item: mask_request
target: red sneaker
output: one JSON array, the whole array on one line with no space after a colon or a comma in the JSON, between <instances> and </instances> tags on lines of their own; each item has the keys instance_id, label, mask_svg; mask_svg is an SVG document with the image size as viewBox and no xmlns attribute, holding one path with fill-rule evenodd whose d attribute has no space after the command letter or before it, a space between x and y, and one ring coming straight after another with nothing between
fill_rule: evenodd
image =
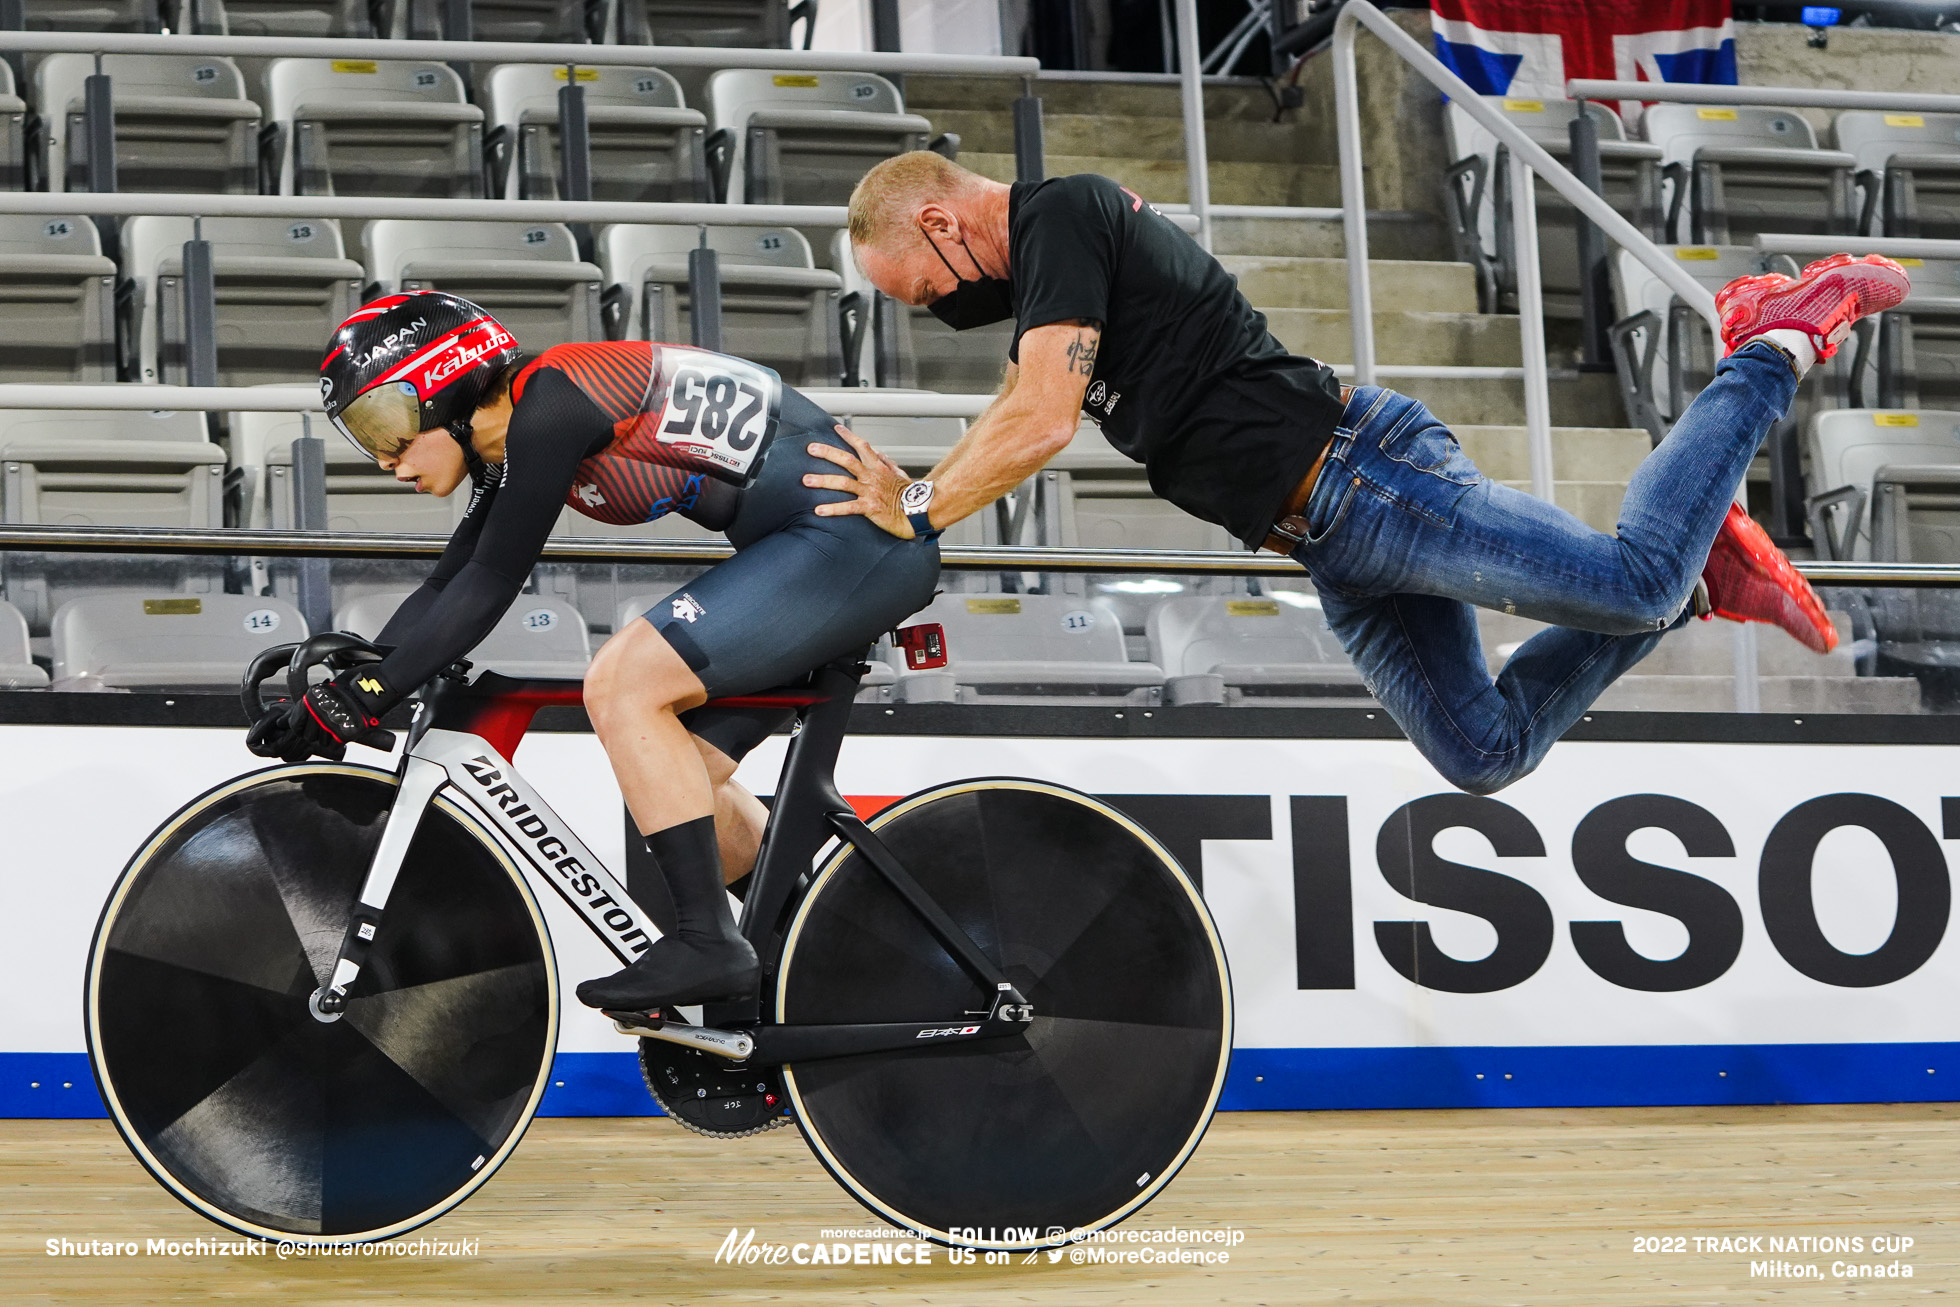
<instances>
[{"instance_id":1,"label":"red sneaker","mask_svg":"<svg viewBox=\"0 0 1960 1307\"><path fill-rule=\"evenodd\" d=\"M1775 272L1740 278L1718 290L1715 301L1720 315L1725 352L1732 352L1751 339L1773 329L1788 329L1808 333L1821 361L1830 358L1857 319L1894 307L1904 299L1911 286L1902 266L1885 256L1838 254L1807 265L1796 279Z\"/></svg>"},{"instance_id":2,"label":"red sneaker","mask_svg":"<svg viewBox=\"0 0 1960 1307\"><path fill-rule=\"evenodd\" d=\"M1814 590L1764 532L1738 505L1731 504L1702 573L1713 615L1736 621L1756 621L1778 626L1819 654L1829 653L1838 643L1838 634Z\"/></svg>"}]
</instances>

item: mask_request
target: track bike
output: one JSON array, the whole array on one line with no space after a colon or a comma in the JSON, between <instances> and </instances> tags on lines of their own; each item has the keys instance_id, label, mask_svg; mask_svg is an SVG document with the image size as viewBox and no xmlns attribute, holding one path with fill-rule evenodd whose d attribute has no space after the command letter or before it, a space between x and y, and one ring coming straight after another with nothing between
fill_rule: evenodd
<instances>
[{"instance_id":1,"label":"track bike","mask_svg":"<svg viewBox=\"0 0 1960 1307\"><path fill-rule=\"evenodd\" d=\"M192 800L143 843L110 893L93 941L86 979L87 1042L101 1098L134 1156L177 1198L219 1224L259 1238L332 1243L387 1239L443 1215L480 1187L516 1147L550 1082L560 1008L557 968L534 886L546 883L624 963L655 936L646 913L509 761L538 709L581 703L580 681L517 679L455 665L422 689L398 767L315 761L246 773ZM1194 1151L1217 1105L1232 1041L1232 998L1222 945L1201 897L1163 845L1117 809L1056 784L994 777L933 786L861 821L832 779L863 665L850 659L776 691L711 701L716 708L794 713L796 723L739 925L764 963L758 998L684 1013L607 1014L637 1042L645 1085L680 1124L716 1137L752 1134L794 1121L823 1166L867 1208L896 1226L949 1245L1003 1250L1045 1248L1125 1219L1160 1192ZM334 632L262 653L244 678L247 716L260 712L261 684L283 669L295 697L315 665L337 670L380 655L356 637Z\"/></svg>"}]
</instances>

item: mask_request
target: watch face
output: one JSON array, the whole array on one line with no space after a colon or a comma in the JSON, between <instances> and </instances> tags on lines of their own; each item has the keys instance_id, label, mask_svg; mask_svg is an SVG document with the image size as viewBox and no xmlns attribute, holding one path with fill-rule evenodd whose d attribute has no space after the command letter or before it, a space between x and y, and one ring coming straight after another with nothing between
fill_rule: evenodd
<instances>
[{"instance_id":1,"label":"watch face","mask_svg":"<svg viewBox=\"0 0 1960 1307\"><path fill-rule=\"evenodd\" d=\"M915 481L907 485L901 493L900 505L908 513L919 511L930 503L933 493L933 484L927 481Z\"/></svg>"}]
</instances>

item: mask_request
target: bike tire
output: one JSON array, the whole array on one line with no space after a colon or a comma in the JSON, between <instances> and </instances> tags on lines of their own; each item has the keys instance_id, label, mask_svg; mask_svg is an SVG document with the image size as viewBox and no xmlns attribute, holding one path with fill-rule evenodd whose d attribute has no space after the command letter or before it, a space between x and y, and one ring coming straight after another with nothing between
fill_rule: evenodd
<instances>
[{"instance_id":1,"label":"bike tire","mask_svg":"<svg viewBox=\"0 0 1960 1307\"><path fill-rule=\"evenodd\" d=\"M1168 852L1130 818L1087 795L1037 781L994 778L953 783L904 799L869 822L908 871L1018 987L1036 1013L1024 1040L936 1045L785 1065L782 1073L798 1124L819 1159L866 1207L900 1227L950 1245L1009 1250L1051 1247L1123 1220L1160 1193L1197 1146L1217 1106L1232 1045L1232 999L1223 946L1200 895ZM778 975L775 1016L785 1024L930 1020L986 1011L992 1001L863 857L846 843L823 866L791 918Z\"/></svg>"},{"instance_id":2,"label":"bike tire","mask_svg":"<svg viewBox=\"0 0 1960 1307\"><path fill-rule=\"evenodd\" d=\"M337 1244L390 1238L438 1217L464 1200L495 1171L519 1141L549 1081L559 1011L556 971L543 918L518 868L473 814L440 795L424 813L393 889L375 943L340 1021L315 1020L307 1001L330 974L397 788L393 773L347 764L309 763L252 773L212 789L169 818L139 849L112 890L93 938L86 979L85 1022L95 1080L115 1125L140 1163L174 1196L220 1225L262 1239Z\"/></svg>"}]
</instances>

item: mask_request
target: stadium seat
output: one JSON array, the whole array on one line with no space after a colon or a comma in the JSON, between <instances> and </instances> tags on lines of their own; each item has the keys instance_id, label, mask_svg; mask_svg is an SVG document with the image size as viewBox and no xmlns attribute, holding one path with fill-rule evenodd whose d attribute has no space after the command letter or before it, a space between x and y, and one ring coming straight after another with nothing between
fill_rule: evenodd
<instances>
[{"instance_id":1,"label":"stadium seat","mask_svg":"<svg viewBox=\"0 0 1960 1307\"><path fill-rule=\"evenodd\" d=\"M678 83L669 75L654 68L578 68L579 83L585 92L590 148L592 199L606 201L649 202L694 202L712 199L704 151L705 116L685 105ZM492 150L500 162L491 190L511 199L558 199L559 166L557 135L559 91L566 85L567 69L540 65L504 65L493 69L487 80Z\"/></svg>"},{"instance_id":2,"label":"stadium seat","mask_svg":"<svg viewBox=\"0 0 1960 1307\"><path fill-rule=\"evenodd\" d=\"M1913 288L1904 304L1879 316L1875 396L1868 385L1866 394L1876 406L1887 408L1960 408L1960 260L1901 258Z\"/></svg>"},{"instance_id":3,"label":"stadium seat","mask_svg":"<svg viewBox=\"0 0 1960 1307\"><path fill-rule=\"evenodd\" d=\"M11 604L0 600L0 689L9 690L46 689L51 680L47 671L32 661L29 631L24 615Z\"/></svg>"},{"instance_id":4,"label":"stadium seat","mask_svg":"<svg viewBox=\"0 0 1960 1307\"><path fill-rule=\"evenodd\" d=\"M373 7L365 0L183 0L183 12L173 30L238 36L374 38L377 34L373 20Z\"/></svg>"},{"instance_id":5,"label":"stadium seat","mask_svg":"<svg viewBox=\"0 0 1960 1307\"><path fill-rule=\"evenodd\" d=\"M1853 156L1856 180L1864 192L1859 232L1869 235L1946 239L1960 238L1960 114L1849 111L1839 114L1833 125L1837 147Z\"/></svg>"},{"instance_id":6,"label":"stadium seat","mask_svg":"<svg viewBox=\"0 0 1960 1307\"><path fill-rule=\"evenodd\" d=\"M266 72L272 130L264 149L279 164L279 194L480 198L484 195L483 111L467 102L461 77L447 65L431 61L277 59Z\"/></svg>"},{"instance_id":7,"label":"stadium seat","mask_svg":"<svg viewBox=\"0 0 1960 1307\"><path fill-rule=\"evenodd\" d=\"M788 48L791 25L797 18L787 0L610 0L607 6L607 41L630 44L766 48Z\"/></svg>"},{"instance_id":8,"label":"stadium seat","mask_svg":"<svg viewBox=\"0 0 1960 1307\"><path fill-rule=\"evenodd\" d=\"M1278 698L1290 699L1365 696L1367 688L1311 598L1288 591L1284 596L1192 597L1168 599L1151 606L1146 627L1151 661L1162 668L1167 678L1164 698L1171 704L1271 703Z\"/></svg>"},{"instance_id":9,"label":"stadium seat","mask_svg":"<svg viewBox=\"0 0 1960 1307\"><path fill-rule=\"evenodd\" d=\"M158 0L23 0L22 9L25 31L158 33L163 29L163 4Z\"/></svg>"},{"instance_id":10,"label":"stadium seat","mask_svg":"<svg viewBox=\"0 0 1960 1307\"><path fill-rule=\"evenodd\" d=\"M592 0L467 0L469 16L468 40L527 43L586 43L594 38L587 22L596 23L603 5ZM462 39L462 34L447 31L447 6L443 0L388 0L391 36L415 40Z\"/></svg>"},{"instance_id":11,"label":"stadium seat","mask_svg":"<svg viewBox=\"0 0 1960 1307\"><path fill-rule=\"evenodd\" d=\"M18 93L14 78L12 66L0 59L0 190L18 191L26 188L27 141L26 134L27 106Z\"/></svg>"},{"instance_id":12,"label":"stadium seat","mask_svg":"<svg viewBox=\"0 0 1960 1307\"><path fill-rule=\"evenodd\" d=\"M202 413L0 409L0 521L66 525L213 528L223 525L224 451L208 439ZM225 560L163 555L60 554L20 551L0 557L7 599L17 605L37 631L44 631L51 614L66 597L106 587L202 590L219 589Z\"/></svg>"},{"instance_id":13,"label":"stadium seat","mask_svg":"<svg viewBox=\"0 0 1960 1307\"><path fill-rule=\"evenodd\" d=\"M1454 103L1446 112L1452 162L1446 173L1445 202L1460 257L1477 271L1481 305L1486 312L1515 311L1517 285L1509 194L1508 151ZM1598 129L1602 192L1607 201L1650 238L1659 237L1659 148L1649 143L1628 140L1619 116L1603 103L1587 102ZM1577 317L1581 296L1576 210L1539 178L1536 193L1542 283L1548 314ZM1570 167L1570 127L1578 113L1578 101L1487 96L1484 100L1566 166Z\"/></svg>"},{"instance_id":14,"label":"stadium seat","mask_svg":"<svg viewBox=\"0 0 1960 1307\"><path fill-rule=\"evenodd\" d=\"M1055 704L1153 704L1161 702L1165 677L1158 665L1128 660L1121 621L1106 599L1066 595L942 594L907 623L940 623L945 629L950 664L942 671L910 672L900 668L895 698L905 702L940 701Z\"/></svg>"},{"instance_id":15,"label":"stadium seat","mask_svg":"<svg viewBox=\"0 0 1960 1307\"><path fill-rule=\"evenodd\" d=\"M461 295L493 313L533 354L560 343L602 340L600 269L579 259L577 245L569 228L562 224L381 220L369 223L363 234L371 297L398 291L435 288Z\"/></svg>"},{"instance_id":16,"label":"stadium seat","mask_svg":"<svg viewBox=\"0 0 1960 1307\"><path fill-rule=\"evenodd\" d=\"M842 282L835 272L815 269L809 244L797 230L785 228L708 227L705 240L716 251L722 292L723 349L778 370L788 385L836 386L843 369L843 348L838 310ZM599 260L607 287L610 333L618 338L684 342L692 340L688 258L703 236L697 227L616 225L604 229L599 240Z\"/></svg>"},{"instance_id":17,"label":"stadium seat","mask_svg":"<svg viewBox=\"0 0 1960 1307\"><path fill-rule=\"evenodd\" d=\"M1960 484L1960 412L1932 411L1841 410L1819 414L1810 421L1807 433L1812 492L1808 504L1812 535L1819 557L1834 559L1886 559L1926 561L1960 561L1960 515L1952 510ZM1886 504L1887 531L1877 532L1878 497L1908 496L1917 469L1920 482L1947 486L1906 530L1905 513L1895 502Z\"/></svg>"},{"instance_id":18,"label":"stadium seat","mask_svg":"<svg viewBox=\"0 0 1960 1307\"><path fill-rule=\"evenodd\" d=\"M102 57L102 71L111 77L115 124L117 189L127 191L257 194L260 189L258 147L260 107L247 98L243 76L231 59L203 56L111 55ZM45 174L48 190L88 190L87 138L82 123L86 80L95 70L94 55L63 53L46 56L35 71L36 97L45 135Z\"/></svg>"},{"instance_id":19,"label":"stadium seat","mask_svg":"<svg viewBox=\"0 0 1960 1307\"><path fill-rule=\"evenodd\" d=\"M903 97L890 81L874 74L773 72L725 68L709 78L706 95L714 133L710 150L721 150L721 192L729 202L784 204L844 204L857 181L882 158L925 147L933 129L925 118L904 112Z\"/></svg>"},{"instance_id":20,"label":"stadium seat","mask_svg":"<svg viewBox=\"0 0 1960 1307\"><path fill-rule=\"evenodd\" d=\"M486 638L467 655L476 670L493 670L514 677L582 677L590 661L591 649L585 622L573 607L547 595L519 594ZM371 593L350 602L335 615L335 627L373 640L409 593Z\"/></svg>"},{"instance_id":21,"label":"stadium seat","mask_svg":"<svg viewBox=\"0 0 1960 1307\"><path fill-rule=\"evenodd\" d=\"M0 379L10 382L106 382L115 380L115 264L102 254L98 230L86 217L0 214Z\"/></svg>"},{"instance_id":22,"label":"stadium seat","mask_svg":"<svg viewBox=\"0 0 1960 1307\"><path fill-rule=\"evenodd\" d=\"M1665 177L1672 184L1664 230L1673 239L1717 245L1744 242L1761 232L1796 234L1852 234L1858 219L1851 186L1852 156L1842 151L1819 149L1812 125L1795 111L1765 107L1658 104L1647 108L1642 122L1648 140L1662 149Z\"/></svg>"},{"instance_id":23,"label":"stadium seat","mask_svg":"<svg viewBox=\"0 0 1960 1307\"><path fill-rule=\"evenodd\" d=\"M122 592L85 595L62 604L51 622L54 689L66 691L142 690L236 690L242 671L264 647L307 639L309 632L299 612L278 598L258 595L207 594L196 596Z\"/></svg>"},{"instance_id":24,"label":"stadium seat","mask_svg":"<svg viewBox=\"0 0 1960 1307\"><path fill-rule=\"evenodd\" d=\"M322 342L362 300L363 267L345 257L338 222L328 219L210 218L202 220L203 237L211 244L216 291L217 361L220 385L311 381L317 372ZM179 384L186 383L185 327L181 247L194 236L191 218L144 216L126 220L122 230L125 280L118 293L124 349L134 351L125 370L133 380Z\"/></svg>"}]
</instances>

